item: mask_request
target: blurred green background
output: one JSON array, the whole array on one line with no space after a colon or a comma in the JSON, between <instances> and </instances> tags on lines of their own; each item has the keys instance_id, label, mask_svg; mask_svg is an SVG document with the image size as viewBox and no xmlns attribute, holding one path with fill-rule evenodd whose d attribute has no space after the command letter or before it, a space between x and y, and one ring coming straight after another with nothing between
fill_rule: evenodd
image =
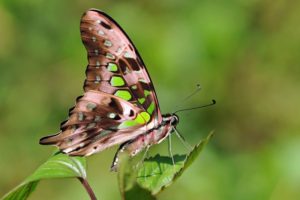
<instances>
[{"instance_id":1,"label":"blurred green background","mask_svg":"<svg viewBox=\"0 0 300 200\"><path fill-rule=\"evenodd\" d=\"M65 119L77 96L81 95L87 62L85 50L81 42L79 28L80 17L87 8L94 7L105 11L121 24L138 48L147 66L157 91L162 112L170 112L188 95L194 90L197 83L202 85L203 90L181 107L187 107L206 104L214 97L217 101L217 106L180 114L181 121L178 128L190 143L194 144L214 129L216 135L193 166L172 186L159 195L160 200L204 199L209 200L254 200L265 200L300 199L300 122L300 90L300 1L286 0L233 0L223 1L195 0L185 1L175 0L129 1L89 0L0 0L0 7L0 141L0 197L18 184L48 158L55 148L38 145L39 138L58 131L60 122ZM120 199L117 183L116 174L108 171L116 147L88 158L88 177L98 197L103 200ZM30 200L47 199L89 199L77 179L42 181ZM167 144L165 142L151 149L152 156L158 152L167 156ZM183 145L173 136L173 153L185 153Z\"/></svg>"}]
</instances>

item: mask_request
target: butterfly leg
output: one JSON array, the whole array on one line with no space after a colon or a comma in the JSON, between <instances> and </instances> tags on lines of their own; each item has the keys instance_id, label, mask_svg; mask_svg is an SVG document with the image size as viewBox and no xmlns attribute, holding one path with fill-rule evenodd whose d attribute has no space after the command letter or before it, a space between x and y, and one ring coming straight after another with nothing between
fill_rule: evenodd
<instances>
[{"instance_id":1,"label":"butterfly leg","mask_svg":"<svg viewBox=\"0 0 300 200\"><path fill-rule=\"evenodd\" d=\"M172 151L171 140L171 133L168 137L168 148L169 154L171 158L173 166L173 170L175 170L175 164L173 155Z\"/></svg>"},{"instance_id":2,"label":"butterfly leg","mask_svg":"<svg viewBox=\"0 0 300 200\"><path fill-rule=\"evenodd\" d=\"M174 131L176 135L188 151L191 151L193 149L191 145L187 142L186 141L184 137L180 134L178 130L175 130L177 129L173 127L173 131Z\"/></svg>"},{"instance_id":3,"label":"butterfly leg","mask_svg":"<svg viewBox=\"0 0 300 200\"><path fill-rule=\"evenodd\" d=\"M148 156L148 153L150 146L147 146L145 149L145 151L142 158L138 163L136 166L137 169L140 165L142 165L144 161Z\"/></svg>"}]
</instances>

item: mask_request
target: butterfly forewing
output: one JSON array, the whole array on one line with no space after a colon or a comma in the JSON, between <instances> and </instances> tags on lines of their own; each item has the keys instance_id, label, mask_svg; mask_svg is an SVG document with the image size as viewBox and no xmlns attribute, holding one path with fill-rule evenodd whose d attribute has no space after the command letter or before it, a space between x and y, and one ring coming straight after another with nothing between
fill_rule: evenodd
<instances>
[{"instance_id":1,"label":"butterfly forewing","mask_svg":"<svg viewBox=\"0 0 300 200\"><path fill-rule=\"evenodd\" d=\"M112 94L132 103L145 110L156 120L160 121L161 116L156 96L153 85L142 60L133 44L126 34L116 22L103 12L96 10L90 10L83 15L80 28L82 40L87 50L89 63L86 72L87 77L84 86L84 91L93 90L97 90Z\"/></svg>"}]
</instances>

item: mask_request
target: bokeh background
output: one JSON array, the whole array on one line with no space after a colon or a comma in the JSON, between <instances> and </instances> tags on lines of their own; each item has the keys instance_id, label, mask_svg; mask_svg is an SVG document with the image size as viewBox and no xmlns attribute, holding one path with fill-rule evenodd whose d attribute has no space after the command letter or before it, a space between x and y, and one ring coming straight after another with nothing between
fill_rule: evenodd
<instances>
[{"instance_id":1,"label":"bokeh background","mask_svg":"<svg viewBox=\"0 0 300 200\"><path fill-rule=\"evenodd\" d=\"M81 42L79 28L80 18L84 11L92 7L106 11L125 29L139 50L154 82L163 112L171 112L179 103L183 107L202 105L209 102L214 97L217 101L217 105L213 107L181 113L179 129L192 145L206 136L211 130L215 130L215 136L192 167L173 185L158 196L162 200L202 199L209 200L254 200L265 200L300 199L300 122L300 64L300 1L286 0L232 0L224 1L194 0L186 1L174 0L130 1L88 0L0 0L0 7L0 197L18 184L48 158L55 148L38 145L39 138L58 131L60 122L65 119L77 96L81 95L87 62L85 50ZM116 174L108 171L116 147L88 158L88 174L91 184L99 198L105 200L120 199L117 182ZM76 179L42 181L30 200L47 199L88 199L87 195ZM151 149L150 154L160 153L167 156L167 144L165 142ZM185 103L181 101L194 90L197 83L202 85L202 91ZM183 154L185 150L178 140L173 137L173 152Z\"/></svg>"}]
</instances>

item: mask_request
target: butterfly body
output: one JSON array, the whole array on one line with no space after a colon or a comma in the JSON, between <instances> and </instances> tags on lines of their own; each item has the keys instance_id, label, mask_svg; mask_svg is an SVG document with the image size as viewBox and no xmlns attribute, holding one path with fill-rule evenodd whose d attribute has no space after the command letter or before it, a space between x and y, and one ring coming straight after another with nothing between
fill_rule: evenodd
<instances>
[{"instance_id":1,"label":"butterfly body","mask_svg":"<svg viewBox=\"0 0 300 200\"><path fill-rule=\"evenodd\" d=\"M70 155L88 156L101 151L114 145L121 144L119 150L116 154L112 167L116 167L119 153L124 151L128 152L132 157L144 149L161 142L173 131L178 122L178 117L174 114L161 115L158 102L153 85L143 62L138 52L129 38L126 34L116 22L106 14L94 9L90 9L82 17L80 27L82 40L88 52L88 65L86 71L86 79L84 85L84 95L77 98L75 106L69 110L69 119L62 123L60 132L58 134L45 137L40 140L40 144L49 144L58 146L61 151Z\"/></svg>"}]
</instances>

